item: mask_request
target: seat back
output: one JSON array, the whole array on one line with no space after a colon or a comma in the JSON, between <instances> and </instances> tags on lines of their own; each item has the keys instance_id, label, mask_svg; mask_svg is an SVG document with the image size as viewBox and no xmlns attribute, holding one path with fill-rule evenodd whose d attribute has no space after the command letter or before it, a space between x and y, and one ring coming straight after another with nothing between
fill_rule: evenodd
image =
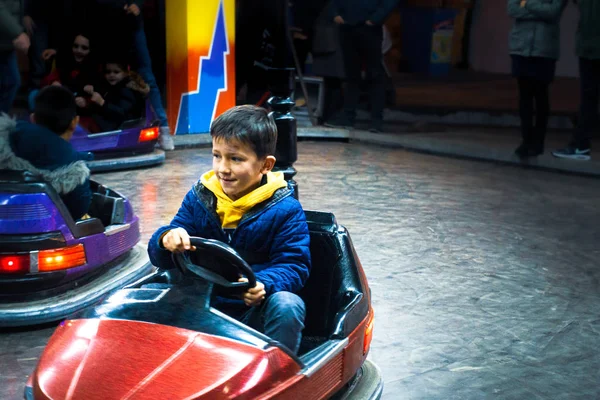
<instances>
[{"instance_id":1,"label":"seat back","mask_svg":"<svg viewBox=\"0 0 600 400\"><path fill-rule=\"evenodd\" d=\"M304 336L322 337L327 338L333 333L335 316L339 310L338 302L339 292L346 289L339 286L341 281L340 277L343 267L340 262L342 258L341 248L337 240L338 226L333 214L316 212L306 211L311 241L310 245L312 268L308 279L304 287L299 293L300 297L304 300L306 307L306 313L305 328L303 332Z\"/></svg>"},{"instance_id":2,"label":"seat back","mask_svg":"<svg viewBox=\"0 0 600 400\"><path fill-rule=\"evenodd\" d=\"M92 196L92 200L90 205L89 214L94 217L100 219L105 227L115 224L121 224L125 222L125 206L124 199L120 197L102 185L98 185Z\"/></svg>"},{"instance_id":3,"label":"seat back","mask_svg":"<svg viewBox=\"0 0 600 400\"><path fill-rule=\"evenodd\" d=\"M39 229L43 232L49 229L59 229L55 225L60 223L49 208L56 209L64 222L75 238L79 238L103 232L104 228L100 220L93 218L82 221L74 221L69 211L64 204L61 198L51 185L39 177L27 171L0 170L0 193L9 193L13 201L15 193L23 198L34 195L35 199L31 198L34 204L26 204L30 201L18 205L18 200L13 204L3 204L4 211L0 211L0 214L6 214L11 223L2 225L4 228L11 229L20 224L19 220L23 218L24 225L34 230ZM48 202L47 206L40 204L45 198ZM35 225L30 221L36 221ZM36 194L41 197L35 197Z\"/></svg>"}]
</instances>

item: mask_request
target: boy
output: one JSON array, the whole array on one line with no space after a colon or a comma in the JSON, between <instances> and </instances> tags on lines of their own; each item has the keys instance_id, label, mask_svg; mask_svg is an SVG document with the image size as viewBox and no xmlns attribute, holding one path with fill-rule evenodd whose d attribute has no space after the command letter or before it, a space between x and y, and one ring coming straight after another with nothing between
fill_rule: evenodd
<instances>
[{"instance_id":1,"label":"boy","mask_svg":"<svg viewBox=\"0 0 600 400\"><path fill-rule=\"evenodd\" d=\"M89 182L90 172L84 161L87 154L76 152L69 142L80 118L76 115L76 107L73 94L67 88L56 86L48 86L40 91L35 101L34 112L31 117L32 123L22 121L17 123L6 115L0 116L0 169L26 170L40 176L55 188L75 220L82 218L87 214L90 205L92 194Z\"/></svg>"},{"instance_id":2,"label":"boy","mask_svg":"<svg viewBox=\"0 0 600 400\"><path fill-rule=\"evenodd\" d=\"M251 254L254 261L252 267L258 284L243 295L243 302L218 299L222 311L285 345L294 353L298 352L305 315L305 304L295 293L302 288L308 277L310 268L309 233L304 212L281 173L271 172L275 162L274 154L277 137L277 128L271 116L263 108L247 105L232 108L216 119L211 127L213 150L213 170L205 173L187 194L177 214L168 226L160 227L149 241L149 255L153 264L164 268L172 265L170 253L191 250L189 236L197 236L226 242L242 254Z\"/></svg>"}]
</instances>

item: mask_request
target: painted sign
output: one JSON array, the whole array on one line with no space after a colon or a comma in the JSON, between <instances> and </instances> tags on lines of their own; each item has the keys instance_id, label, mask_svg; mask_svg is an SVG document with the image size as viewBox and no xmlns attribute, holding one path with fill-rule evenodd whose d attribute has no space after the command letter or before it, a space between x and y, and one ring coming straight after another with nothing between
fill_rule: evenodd
<instances>
[{"instance_id":1,"label":"painted sign","mask_svg":"<svg viewBox=\"0 0 600 400\"><path fill-rule=\"evenodd\" d=\"M177 134L187 134L208 133L212 121L224 111L234 106L236 98L235 85L235 0L169 0L166 4L167 26L167 68L168 114L172 130Z\"/></svg>"}]
</instances>

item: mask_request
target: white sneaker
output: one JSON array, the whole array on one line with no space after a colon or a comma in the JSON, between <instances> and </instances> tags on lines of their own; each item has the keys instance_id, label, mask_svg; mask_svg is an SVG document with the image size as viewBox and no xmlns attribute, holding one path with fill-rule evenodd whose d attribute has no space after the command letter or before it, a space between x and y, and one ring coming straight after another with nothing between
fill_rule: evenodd
<instances>
[{"instance_id":1,"label":"white sneaker","mask_svg":"<svg viewBox=\"0 0 600 400\"><path fill-rule=\"evenodd\" d=\"M159 144L160 146L163 150L168 151L174 150L174 144L173 139L170 133L170 130L168 126L164 126L159 128Z\"/></svg>"}]
</instances>

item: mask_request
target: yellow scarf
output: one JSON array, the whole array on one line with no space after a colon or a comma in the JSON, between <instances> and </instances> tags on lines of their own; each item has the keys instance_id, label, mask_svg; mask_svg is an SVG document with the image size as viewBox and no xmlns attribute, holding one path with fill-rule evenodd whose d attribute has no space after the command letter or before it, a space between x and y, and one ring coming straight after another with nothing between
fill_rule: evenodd
<instances>
[{"instance_id":1,"label":"yellow scarf","mask_svg":"<svg viewBox=\"0 0 600 400\"><path fill-rule=\"evenodd\" d=\"M201 183L217 197L217 206L216 211L221 221L222 227L227 229L236 228L243 215L256 205L271 198L276 190L287 187L287 183L282 172L267 172L267 183L258 187L258 188L235 201L229 198L224 192L214 171L212 170L202 175L201 179Z\"/></svg>"}]
</instances>

